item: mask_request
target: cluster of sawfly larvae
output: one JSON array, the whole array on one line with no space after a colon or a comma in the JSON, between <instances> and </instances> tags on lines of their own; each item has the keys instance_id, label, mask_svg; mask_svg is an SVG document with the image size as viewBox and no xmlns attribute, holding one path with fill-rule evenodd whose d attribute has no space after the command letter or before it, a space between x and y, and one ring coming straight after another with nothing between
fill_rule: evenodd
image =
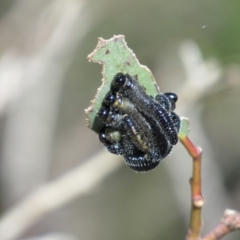
<instances>
[{"instance_id":1,"label":"cluster of sawfly larvae","mask_svg":"<svg viewBox=\"0 0 240 240\"><path fill-rule=\"evenodd\" d=\"M180 118L174 111L176 102L178 98L176 94L172 93L160 93L154 98L146 93L145 89L139 84L136 78L128 74L118 73L113 80L109 91L103 100L102 105L98 113L98 117L103 121L104 125L99 134L99 139L111 153L123 156L126 164L136 171L143 172L148 171L154 168L159 164L160 160L164 158L171 152L173 145L177 144L178 140L178 134L180 126Z\"/></svg>"}]
</instances>

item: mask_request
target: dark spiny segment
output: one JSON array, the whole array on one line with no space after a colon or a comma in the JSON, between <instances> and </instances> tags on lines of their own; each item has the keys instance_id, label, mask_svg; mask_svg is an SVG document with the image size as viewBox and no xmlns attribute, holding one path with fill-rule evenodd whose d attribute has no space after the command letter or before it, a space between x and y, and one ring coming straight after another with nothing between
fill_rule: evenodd
<instances>
[{"instance_id":1,"label":"dark spiny segment","mask_svg":"<svg viewBox=\"0 0 240 240\"><path fill-rule=\"evenodd\" d=\"M129 94L130 95L131 93L132 97L135 97L135 93L138 94L140 93L141 94L147 95L142 87L139 85L137 80L128 74L125 75L121 73L118 73L114 78L112 83L111 86L111 91L114 92L118 92L122 94L122 96L130 98ZM128 92L126 92L126 90L131 90ZM134 94L132 94L133 92L133 90L135 90Z\"/></svg>"},{"instance_id":2,"label":"dark spiny segment","mask_svg":"<svg viewBox=\"0 0 240 240\"><path fill-rule=\"evenodd\" d=\"M159 136L158 139L162 145L162 147L158 147L157 143L153 137L153 135L151 139L147 138L146 137L141 131L141 130L134 119L132 117L128 116L124 116L125 130L134 145L138 148L140 152L144 153L144 160L148 162L158 162L163 158L166 156L169 151L170 145L163 134L161 135L162 137L161 141ZM163 146L166 142L165 148L164 150ZM128 154L124 156L129 156L129 154Z\"/></svg>"},{"instance_id":3,"label":"dark spiny segment","mask_svg":"<svg viewBox=\"0 0 240 240\"><path fill-rule=\"evenodd\" d=\"M98 117L108 126L110 126L115 129L118 130L122 128L122 121L123 117L122 115L117 113L113 111L108 107L106 106L102 106L104 107L101 107L98 113Z\"/></svg>"},{"instance_id":4,"label":"dark spiny segment","mask_svg":"<svg viewBox=\"0 0 240 240\"><path fill-rule=\"evenodd\" d=\"M116 113L112 111L107 107L103 106L99 111L98 115L106 125L111 127L117 130L121 130L126 133L136 147L143 151L147 151L149 148L149 146L147 146L148 140L143 131L140 131L140 127L138 125L137 121L132 117L127 115L123 115Z\"/></svg>"},{"instance_id":5,"label":"dark spiny segment","mask_svg":"<svg viewBox=\"0 0 240 240\"><path fill-rule=\"evenodd\" d=\"M126 115L124 115L123 119L125 131L129 137L133 142L138 149L145 152L149 150L148 141L148 139L142 131L137 123L137 122L133 117Z\"/></svg>"},{"instance_id":6,"label":"dark spiny segment","mask_svg":"<svg viewBox=\"0 0 240 240\"><path fill-rule=\"evenodd\" d=\"M150 148L146 152L143 148L143 153L134 155L124 155L125 162L132 168L137 171L144 172L152 169L156 167L163 158L169 154L172 148L172 146L166 139L164 135L160 132L156 135L158 136L153 136L153 138L149 139ZM128 127L132 129L132 133L136 135L137 137L139 134L139 130L131 118L127 116L126 121L128 125ZM142 142L138 148L140 149L143 145L143 143Z\"/></svg>"},{"instance_id":7,"label":"dark spiny segment","mask_svg":"<svg viewBox=\"0 0 240 240\"><path fill-rule=\"evenodd\" d=\"M159 94L155 97L155 99L162 107L168 111L172 111L172 104L169 100L164 94L161 93Z\"/></svg>"},{"instance_id":8,"label":"dark spiny segment","mask_svg":"<svg viewBox=\"0 0 240 240\"><path fill-rule=\"evenodd\" d=\"M176 106L176 103L178 99L178 96L174 93L170 92L166 92L165 94L164 92L164 96L166 96L166 99L167 97L170 102L171 104L171 109L172 111L175 110Z\"/></svg>"},{"instance_id":9,"label":"dark spiny segment","mask_svg":"<svg viewBox=\"0 0 240 240\"><path fill-rule=\"evenodd\" d=\"M99 140L107 147L108 151L114 154L120 155L131 154L138 152L138 150L134 144L131 141L128 136L123 135L122 132L126 132L124 130L123 120L123 116L112 111L109 107L105 106L103 106L98 113L98 117L109 127L105 127L100 131L99 136ZM119 131L119 132L121 136L121 140L117 141L112 137L114 136L109 129L111 129L115 131Z\"/></svg>"},{"instance_id":10,"label":"dark spiny segment","mask_svg":"<svg viewBox=\"0 0 240 240\"><path fill-rule=\"evenodd\" d=\"M154 118L150 118L149 116L145 116L146 120L151 126L153 134L153 136L151 143L154 147L152 149L154 150L154 154L152 152L152 155L156 154L154 155L156 155L155 159L156 158L160 160L164 158L168 155L172 148L172 146L164 134L158 123Z\"/></svg>"},{"instance_id":11,"label":"dark spiny segment","mask_svg":"<svg viewBox=\"0 0 240 240\"><path fill-rule=\"evenodd\" d=\"M149 154L155 154L156 156L160 154L157 145L152 142L151 139L153 139L153 133L150 125L133 104L129 100L129 99L121 97L120 95L116 96L116 93L112 92L109 92L105 97L103 102L110 105L114 110L118 111L123 115L125 115L124 119L125 123L125 128L127 132L129 129L132 136L130 136L131 138L134 142L137 147L143 151L150 152L152 152Z\"/></svg>"},{"instance_id":12,"label":"dark spiny segment","mask_svg":"<svg viewBox=\"0 0 240 240\"><path fill-rule=\"evenodd\" d=\"M116 96L115 99L114 103L111 106L112 108L117 110L120 113L124 115L125 114L130 116L134 119L141 130L143 132L148 136L145 137L151 138L152 134L152 130L150 125L130 100L121 96ZM115 95L115 93L112 93L112 95Z\"/></svg>"},{"instance_id":13,"label":"dark spiny segment","mask_svg":"<svg viewBox=\"0 0 240 240\"><path fill-rule=\"evenodd\" d=\"M174 110L176 105L175 103L177 102L178 98L176 94L169 92L170 93L159 94L156 96L156 100L159 102L162 107L169 111L170 111L170 117L177 133L179 132L180 126L180 119L178 115L174 112L172 111ZM167 102L166 100L167 98ZM168 104L169 102L169 106Z\"/></svg>"},{"instance_id":14,"label":"dark spiny segment","mask_svg":"<svg viewBox=\"0 0 240 240\"><path fill-rule=\"evenodd\" d=\"M113 143L106 142L102 144L107 148L107 150L113 154L118 155L124 155L126 151L125 152L125 148L122 143L123 142L119 142Z\"/></svg>"},{"instance_id":15,"label":"dark spiny segment","mask_svg":"<svg viewBox=\"0 0 240 240\"><path fill-rule=\"evenodd\" d=\"M108 150L110 152L117 155L121 155L125 154L125 152L121 142L119 141L115 142L117 141L112 141L108 138L110 138L110 136L107 136L107 131L105 131L109 128L104 127L104 129L103 127L99 133L99 138L100 142L104 144L104 145Z\"/></svg>"},{"instance_id":16,"label":"dark spiny segment","mask_svg":"<svg viewBox=\"0 0 240 240\"><path fill-rule=\"evenodd\" d=\"M175 128L174 124L172 123L171 118L168 112L158 104L154 103L153 103L150 108L151 109L154 111L154 116L159 123L164 133L171 144L173 145L177 144L178 140L178 133Z\"/></svg>"},{"instance_id":17,"label":"dark spiny segment","mask_svg":"<svg viewBox=\"0 0 240 240\"><path fill-rule=\"evenodd\" d=\"M119 85L119 79L117 74L112 84L111 89L115 91L118 90L120 94L127 98L137 107L138 111L146 115L147 113L150 117L152 116L156 119L167 138L171 144L175 145L178 141L178 135L172 123L169 115L167 110L160 106L153 98L146 94L144 90L138 83L136 79L127 74L125 76L125 80L123 74L121 74L120 77L121 80Z\"/></svg>"},{"instance_id":18,"label":"dark spiny segment","mask_svg":"<svg viewBox=\"0 0 240 240\"><path fill-rule=\"evenodd\" d=\"M125 135L120 132L118 132L121 138L122 139L116 139L115 135L117 134L117 131L111 128L105 127L100 131L99 136L99 138L100 142L104 144L104 145L108 150L110 152L117 155L133 155L139 153L139 151L126 135Z\"/></svg>"},{"instance_id":19,"label":"dark spiny segment","mask_svg":"<svg viewBox=\"0 0 240 240\"><path fill-rule=\"evenodd\" d=\"M143 137L140 132L140 128L138 126L136 122L132 117L125 115L124 116L113 111L108 107L104 106L99 110L98 114L99 118L108 126L118 131L126 133L121 137L123 137L122 141L114 143L112 140L108 141L111 136L107 135L105 130L100 132L99 137L100 141L106 146L109 151L115 154L121 155L128 154L132 154L142 150L142 151L146 151L147 147L146 145L147 139L143 139ZM126 151L124 149L125 147ZM125 154L120 154L123 153Z\"/></svg>"},{"instance_id":20,"label":"dark spiny segment","mask_svg":"<svg viewBox=\"0 0 240 240\"><path fill-rule=\"evenodd\" d=\"M143 155L145 154L135 154L137 155L132 155L124 156L124 158L125 162L128 166L136 171L141 172L145 172L150 170L156 167L159 163L159 161L150 161Z\"/></svg>"},{"instance_id":21,"label":"dark spiny segment","mask_svg":"<svg viewBox=\"0 0 240 240\"><path fill-rule=\"evenodd\" d=\"M124 148L124 154L121 154L125 156L128 155L133 155L141 153L142 154L143 152L136 147L131 140L127 135L123 135L122 145Z\"/></svg>"},{"instance_id":22,"label":"dark spiny segment","mask_svg":"<svg viewBox=\"0 0 240 240\"><path fill-rule=\"evenodd\" d=\"M126 151L124 144L123 146L123 142L119 142L113 143L105 142L107 143L103 143L104 145L107 149L107 150L113 154L118 155L125 155L127 150Z\"/></svg>"},{"instance_id":23,"label":"dark spiny segment","mask_svg":"<svg viewBox=\"0 0 240 240\"><path fill-rule=\"evenodd\" d=\"M158 142L155 141L154 135L151 136L151 138L147 138L144 132L142 132L142 131L137 124L137 123L133 118L129 116L125 116L124 119L125 124L126 122L126 131L130 133L129 138L131 138L136 147L140 150L145 153L145 159L148 161L159 161L166 156L165 153L168 152L169 146L170 145L163 134L161 134L161 140L159 136L158 135L158 140L160 140L162 147L158 147ZM165 148L164 150L164 146L165 144Z\"/></svg>"},{"instance_id":24,"label":"dark spiny segment","mask_svg":"<svg viewBox=\"0 0 240 240\"><path fill-rule=\"evenodd\" d=\"M134 135L138 135L140 131L139 127L137 126L135 121L131 116L125 115L124 118L124 120L126 124L128 127L129 129L130 127L131 131Z\"/></svg>"},{"instance_id":25,"label":"dark spiny segment","mask_svg":"<svg viewBox=\"0 0 240 240\"><path fill-rule=\"evenodd\" d=\"M171 111L170 116L173 122L173 126L174 125L177 132L178 133L179 133L181 121L179 116L174 112L172 112Z\"/></svg>"}]
</instances>

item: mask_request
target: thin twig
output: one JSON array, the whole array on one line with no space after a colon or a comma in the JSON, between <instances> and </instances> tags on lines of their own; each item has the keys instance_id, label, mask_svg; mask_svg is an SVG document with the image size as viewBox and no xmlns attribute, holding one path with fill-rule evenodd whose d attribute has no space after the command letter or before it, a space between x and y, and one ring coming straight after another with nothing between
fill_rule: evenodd
<instances>
[{"instance_id":1,"label":"thin twig","mask_svg":"<svg viewBox=\"0 0 240 240\"><path fill-rule=\"evenodd\" d=\"M189 228L188 233L185 240L218 240L220 239L229 233L236 230L240 229L240 212L233 210L227 209L224 214L224 216L222 220L217 227L216 227L202 239L200 235L202 228L202 208L204 204L204 200L202 195L201 184L201 170L202 148L195 146L192 142L188 137L189 128L187 129L189 123L187 119L182 118L181 123L181 129L179 134L179 138L181 142L184 146L193 160L193 169L192 178L190 179L191 191L191 198L192 202L191 213Z\"/></svg>"},{"instance_id":2,"label":"thin twig","mask_svg":"<svg viewBox=\"0 0 240 240\"><path fill-rule=\"evenodd\" d=\"M209 233L202 238L202 240L218 240L220 239L229 233L240 229L240 212L234 211L236 210L226 209L224 213L224 215L220 223Z\"/></svg>"},{"instance_id":3,"label":"thin twig","mask_svg":"<svg viewBox=\"0 0 240 240\"><path fill-rule=\"evenodd\" d=\"M204 203L204 200L202 195L201 186L201 164L202 150L201 148L194 145L188 137L187 135L180 135L179 138L181 142L184 146L193 160L193 169L192 178L190 179L191 191L191 199L192 205L190 221L188 233L186 239L189 240L196 240L200 239L200 235L202 227L202 207Z\"/></svg>"}]
</instances>

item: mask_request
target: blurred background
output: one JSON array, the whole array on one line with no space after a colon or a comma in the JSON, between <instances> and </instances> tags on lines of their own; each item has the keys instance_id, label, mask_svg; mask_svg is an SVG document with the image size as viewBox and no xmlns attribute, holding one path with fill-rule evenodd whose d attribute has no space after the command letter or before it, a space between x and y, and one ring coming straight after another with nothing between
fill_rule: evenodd
<instances>
[{"instance_id":1,"label":"blurred background","mask_svg":"<svg viewBox=\"0 0 240 240\"><path fill-rule=\"evenodd\" d=\"M203 162L203 192L206 202L203 210L204 234L218 224L226 208L240 210L240 56L240 1L213 0L189 1L185 0L119 1L103 0L99 1L87 0L0 0L0 190L1 198L0 239L83 240L162 239L166 240L185 239L189 221L190 203L190 192L189 181L192 165L191 160L180 143L175 147L173 153L161 162L160 166L147 174L137 174L125 166L121 158L117 158L103 150L97 135L86 127L84 110L89 104L101 82L101 66L87 61L87 57L97 45L98 37L110 38L115 34L123 34L129 46L137 56L140 62L151 69L162 92L169 91L177 92L179 99L176 112L180 115L190 118L191 126L190 138L204 149ZM240 232L235 232L224 238L229 240L240 239ZM76 171L80 171L86 177L81 181L71 176L79 176ZM92 185L88 185L99 172L100 177ZM84 167L95 159L99 164ZM67 175L70 184L64 184ZM83 192L79 186L88 189ZM101 171L108 169L107 174Z\"/></svg>"}]
</instances>

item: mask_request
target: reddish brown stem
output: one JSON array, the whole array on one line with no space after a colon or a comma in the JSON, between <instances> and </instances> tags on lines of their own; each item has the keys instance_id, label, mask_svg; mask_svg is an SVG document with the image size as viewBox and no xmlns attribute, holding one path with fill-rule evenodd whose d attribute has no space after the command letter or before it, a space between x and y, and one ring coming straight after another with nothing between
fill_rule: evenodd
<instances>
[{"instance_id":1,"label":"reddish brown stem","mask_svg":"<svg viewBox=\"0 0 240 240\"><path fill-rule=\"evenodd\" d=\"M189 228L188 233L186 239L189 240L199 240L202 227L202 219L201 215L202 211L202 207L204 203L204 200L201 191L201 164L202 150L200 147L196 147L187 136L180 138L181 143L182 143L187 150L190 155L193 159L193 169L192 178L190 179L191 191L191 203L192 201L191 214Z\"/></svg>"},{"instance_id":2,"label":"reddish brown stem","mask_svg":"<svg viewBox=\"0 0 240 240\"><path fill-rule=\"evenodd\" d=\"M181 123L181 130L179 133L179 138L181 142L184 146L193 160L193 169L192 178L190 179L191 191L191 204L192 202L190 222L188 233L185 240L218 240L230 232L240 229L240 212L234 211L236 210L231 210L227 209L224 214L224 216L222 220L216 228L215 228L203 238L199 237L202 229L202 221L201 216L202 212L202 208L204 201L201 191L201 167L202 149L194 145L188 137L187 135L189 131L188 126L189 128L189 123L188 119L182 118Z\"/></svg>"}]
</instances>

